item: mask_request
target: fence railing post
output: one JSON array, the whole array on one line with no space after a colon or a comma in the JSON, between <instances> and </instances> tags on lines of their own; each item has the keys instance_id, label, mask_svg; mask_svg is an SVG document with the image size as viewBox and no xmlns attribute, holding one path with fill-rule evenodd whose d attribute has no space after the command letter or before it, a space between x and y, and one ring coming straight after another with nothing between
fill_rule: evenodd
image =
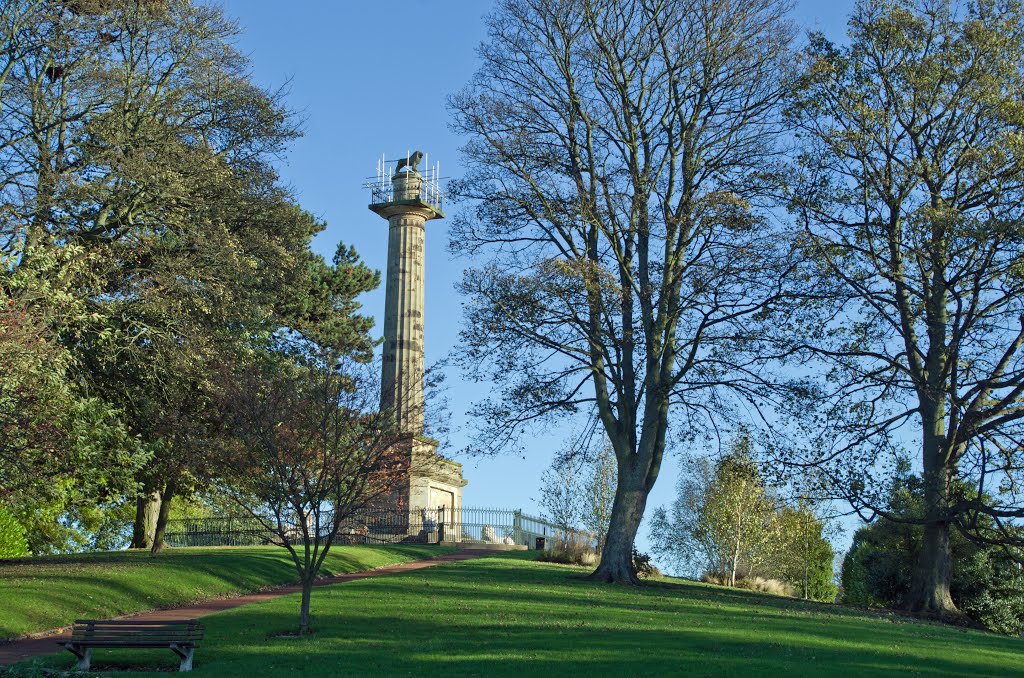
<instances>
[{"instance_id":1,"label":"fence railing post","mask_svg":"<svg viewBox=\"0 0 1024 678\"><path fill-rule=\"evenodd\" d=\"M443 505L438 508L438 545L445 541L445 529L446 507Z\"/></svg>"}]
</instances>

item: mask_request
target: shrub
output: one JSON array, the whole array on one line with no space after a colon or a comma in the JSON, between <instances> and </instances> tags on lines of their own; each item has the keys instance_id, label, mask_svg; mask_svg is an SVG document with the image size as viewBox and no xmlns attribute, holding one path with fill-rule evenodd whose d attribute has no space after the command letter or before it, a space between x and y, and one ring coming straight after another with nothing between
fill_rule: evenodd
<instances>
[{"instance_id":1,"label":"shrub","mask_svg":"<svg viewBox=\"0 0 1024 678\"><path fill-rule=\"evenodd\" d=\"M736 588L740 588L772 595L794 597L797 593L796 588L790 583L777 579L758 576L748 576L736 580ZM705 571L701 577L702 582L725 587L729 587L729 579L727 575L713 571Z\"/></svg>"},{"instance_id":2,"label":"shrub","mask_svg":"<svg viewBox=\"0 0 1024 678\"><path fill-rule=\"evenodd\" d=\"M1024 631L1024 573L1005 550L997 546L980 546L969 541L954 529L950 535L952 559L951 595L958 608L971 619L998 633L1017 635ZM910 587L911 576L920 554L923 530L921 525L883 521L859 528L842 564L842 602L857 605L895 607L903 606ZM911 515L920 514L916 484L910 484L897 508Z\"/></svg>"},{"instance_id":3,"label":"shrub","mask_svg":"<svg viewBox=\"0 0 1024 678\"><path fill-rule=\"evenodd\" d=\"M17 558L30 555L25 535L25 529L11 513L4 508L0 506L0 559Z\"/></svg>"},{"instance_id":4,"label":"shrub","mask_svg":"<svg viewBox=\"0 0 1024 678\"><path fill-rule=\"evenodd\" d=\"M792 585L784 581L756 576L753 576L748 578L737 580L736 587L772 595L781 596L794 597L796 592Z\"/></svg>"},{"instance_id":5,"label":"shrub","mask_svg":"<svg viewBox=\"0 0 1024 678\"><path fill-rule=\"evenodd\" d=\"M660 570L652 564L650 555L640 552L634 547L632 554L633 566L639 577L646 578L661 576Z\"/></svg>"},{"instance_id":6,"label":"shrub","mask_svg":"<svg viewBox=\"0 0 1024 678\"><path fill-rule=\"evenodd\" d=\"M538 560L557 563L587 566L595 566L599 560L590 540L577 533L557 533L554 539L552 549L539 553Z\"/></svg>"},{"instance_id":7,"label":"shrub","mask_svg":"<svg viewBox=\"0 0 1024 678\"><path fill-rule=\"evenodd\" d=\"M712 584L718 586L728 586L728 578L724 575L720 573L712 571L707 571L702 574L700 579L702 582Z\"/></svg>"}]
</instances>

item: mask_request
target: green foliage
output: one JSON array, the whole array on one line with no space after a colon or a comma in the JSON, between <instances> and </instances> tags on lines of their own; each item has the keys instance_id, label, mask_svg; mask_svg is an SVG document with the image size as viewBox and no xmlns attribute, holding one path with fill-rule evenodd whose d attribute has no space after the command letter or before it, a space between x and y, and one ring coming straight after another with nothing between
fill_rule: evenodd
<instances>
[{"instance_id":1,"label":"green foliage","mask_svg":"<svg viewBox=\"0 0 1024 678\"><path fill-rule=\"evenodd\" d=\"M642 578L649 578L662 575L661 573L653 563L650 555L646 553L638 551L634 546L632 553L632 559L633 567L638 576Z\"/></svg>"},{"instance_id":2,"label":"green foliage","mask_svg":"<svg viewBox=\"0 0 1024 678\"><path fill-rule=\"evenodd\" d=\"M843 602L860 605L895 607L903 606L911 589L911 579L922 547L923 527L917 524L879 520L856 531L850 548L844 559L841 572ZM958 530L952 530L950 542L953 568L950 585L951 593L961 611L977 622L996 632L1017 635L1024 631L1024 571L1003 547L978 545L968 540ZM896 490L892 502L895 508L911 519L921 511L921 489L919 480L912 478Z\"/></svg>"},{"instance_id":3,"label":"green foliage","mask_svg":"<svg viewBox=\"0 0 1024 678\"><path fill-rule=\"evenodd\" d=\"M0 82L0 308L0 499L17 508L34 551L65 551L120 543L127 509L141 489L166 501L201 490L210 480L212 462L233 443L215 406L226 376L262 352L280 349L272 338L284 334L341 346L365 360L372 354L371 319L360 314L357 296L380 281L350 247L340 246L332 263L310 250L310 241L326 225L301 209L280 182L273 165L299 132L279 93L253 84L249 60L234 45L240 28L217 7L185 0L103 0L101 12L70 12L68 3L13 0L0 6L0 35L7 46Z\"/></svg>"},{"instance_id":4,"label":"green foliage","mask_svg":"<svg viewBox=\"0 0 1024 678\"><path fill-rule=\"evenodd\" d=\"M17 250L18 266L13 258L0 256L0 398L0 499L10 505L25 529L31 550L42 553L58 550L80 550L91 541L86 524L104 522L96 515L97 507L119 503L137 492L136 476L151 454L130 434L120 412L100 398L88 396L70 374L77 359L61 340L60 323L66 329L86 316L85 301L68 289L83 282L89 258L79 259L83 249L70 245L57 249L38 247Z\"/></svg>"},{"instance_id":5,"label":"green foliage","mask_svg":"<svg viewBox=\"0 0 1024 678\"><path fill-rule=\"evenodd\" d=\"M748 435L741 435L732 441L726 455L713 464L707 458L691 459L680 476L676 501L671 505L671 514L662 507L655 512L651 528L656 552L694 574L708 570L718 573L734 585L736 580L753 573L766 564L778 540L774 498L769 493L758 469L751 456L751 442Z\"/></svg>"},{"instance_id":6,"label":"green foliage","mask_svg":"<svg viewBox=\"0 0 1024 678\"><path fill-rule=\"evenodd\" d=\"M835 553L830 542L822 538L820 541L816 557L813 556L808 565L807 586L804 597L813 600L832 602L836 600L839 588L835 581L835 571L834 567ZM799 577L795 578L799 582Z\"/></svg>"},{"instance_id":7,"label":"green foliage","mask_svg":"<svg viewBox=\"0 0 1024 678\"><path fill-rule=\"evenodd\" d=\"M677 498L669 508L657 508L650 523L655 552L691 576L710 576L731 586L738 586L741 580L757 578L782 580L802 597L815 600L833 601L837 591L833 578L834 551L825 534L826 526L806 500L800 499L795 507L785 506L765 482L760 470L752 457L753 449L750 437L744 434L733 440L726 455L713 464L708 459L691 459L680 475Z\"/></svg>"},{"instance_id":8,"label":"green foliage","mask_svg":"<svg viewBox=\"0 0 1024 678\"><path fill-rule=\"evenodd\" d=\"M597 554L602 551L609 526L617 485L617 461L610 442L605 441L593 456L580 460L573 457L558 458L542 473L539 502L546 517L556 524L565 533L580 529L590 536Z\"/></svg>"},{"instance_id":9,"label":"green foliage","mask_svg":"<svg viewBox=\"0 0 1024 678\"><path fill-rule=\"evenodd\" d=\"M795 508L786 506L777 511L779 541L772 558L769 570L773 576L777 577L792 585L800 596L808 599L831 602L835 600L839 589L834 582L834 565L835 553L831 544L824 534L825 525L803 500Z\"/></svg>"},{"instance_id":10,"label":"green foliage","mask_svg":"<svg viewBox=\"0 0 1024 678\"><path fill-rule=\"evenodd\" d=\"M224 488L214 485L199 493L179 497L170 510L169 518L173 520L230 517L239 515L240 508L238 502Z\"/></svg>"},{"instance_id":11,"label":"green foliage","mask_svg":"<svg viewBox=\"0 0 1024 678\"><path fill-rule=\"evenodd\" d=\"M571 460L556 460L541 476L541 482L539 502L545 517L551 521L564 533L579 529L582 514L583 498L580 485L579 470Z\"/></svg>"},{"instance_id":12,"label":"green foliage","mask_svg":"<svg viewBox=\"0 0 1024 678\"><path fill-rule=\"evenodd\" d=\"M18 558L30 555L28 544L25 538L25 530L12 513L0 505L0 559Z\"/></svg>"},{"instance_id":13,"label":"green foliage","mask_svg":"<svg viewBox=\"0 0 1024 678\"><path fill-rule=\"evenodd\" d=\"M600 554L606 540L616 493L618 471L616 458L610 442L606 441L598 450L596 457L589 465L589 477L586 482L582 521L584 530L596 536L596 549Z\"/></svg>"},{"instance_id":14,"label":"green foliage","mask_svg":"<svg viewBox=\"0 0 1024 678\"><path fill-rule=\"evenodd\" d=\"M920 551L929 561L916 569L907 608L940 615L953 612L945 544L954 522L980 540L1024 548L1018 521L1006 519L1024 504L1024 486L1021 482L1024 384L1021 320L1024 309L1024 278L1021 274L1024 209L1024 5L1018 0L953 1L861 0L851 12L845 44L832 44L822 33L812 33L800 55L788 115L799 148L789 187L801 271L789 279L793 293L787 343L813 381L808 398L791 400L792 411L821 443L793 453L799 466L817 465L853 506L881 511L902 440L913 446L924 480L923 509L915 519L929 522ZM986 488L990 496L960 498L948 490L958 484ZM1000 520L974 520L975 514Z\"/></svg>"}]
</instances>

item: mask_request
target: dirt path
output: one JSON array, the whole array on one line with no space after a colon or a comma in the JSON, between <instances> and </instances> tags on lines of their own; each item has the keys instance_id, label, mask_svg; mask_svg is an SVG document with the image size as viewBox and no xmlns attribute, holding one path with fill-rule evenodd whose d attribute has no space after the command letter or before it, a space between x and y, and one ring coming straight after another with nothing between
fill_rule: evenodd
<instances>
[{"instance_id":1,"label":"dirt path","mask_svg":"<svg viewBox=\"0 0 1024 678\"><path fill-rule=\"evenodd\" d=\"M189 606L153 611L130 615L123 618L135 620L164 620L197 618L252 603L260 602L301 591L300 586L286 586L261 592L233 597L215 599ZM462 561L487 555L486 551L475 550L451 553L424 560L414 561L371 570L338 575L317 580L316 587L343 583L356 580L402 573L430 567L446 563ZM60 652L57 642L70 637L70 628L61 632L46 636L13 641L0 644L0 667L12 664L35 657Z\"/></svg>"}]
</instances>

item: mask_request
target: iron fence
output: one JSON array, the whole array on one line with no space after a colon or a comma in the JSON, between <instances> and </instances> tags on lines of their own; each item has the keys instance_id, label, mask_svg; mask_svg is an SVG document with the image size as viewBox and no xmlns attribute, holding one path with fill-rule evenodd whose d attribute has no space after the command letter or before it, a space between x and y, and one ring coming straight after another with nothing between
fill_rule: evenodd
<instances>
[{"instance_id":1,"label":"iron fence","mask_svg":"<svg viewBox=\"0 0 1024 678\"><path fill-rule=\"evenodd\" d=\"M215 546L247 546L271 544L276 540L274 534L253 517L226 517L173 519L168 521L164 537L165 543L172 547Z\"/></svg>"},{"instance_id":2,"label":"iron fence","mask_svg":"<svg viewBox=\"0 0 1024 678\"><path fill-rule=\"evenodd\" d=\"M415 511L388 509L376 509L360 511L344 521L334 539L335 544L449 543L457 545L488 544L520 545L535 549L538 537L544 538L546 548L550 548L555 537L563 532L558 526L542 518L528 515L519 510L492 508L466 508L454 509L439 507ZM227 516L168 520L164 541L171 547L265 545L279 542L280 538L254 517ZM590 539L589 535L570 530L575 536ZM301 541L300 531L295 529L294 541Z\"/></svg>"}]
</instances>

